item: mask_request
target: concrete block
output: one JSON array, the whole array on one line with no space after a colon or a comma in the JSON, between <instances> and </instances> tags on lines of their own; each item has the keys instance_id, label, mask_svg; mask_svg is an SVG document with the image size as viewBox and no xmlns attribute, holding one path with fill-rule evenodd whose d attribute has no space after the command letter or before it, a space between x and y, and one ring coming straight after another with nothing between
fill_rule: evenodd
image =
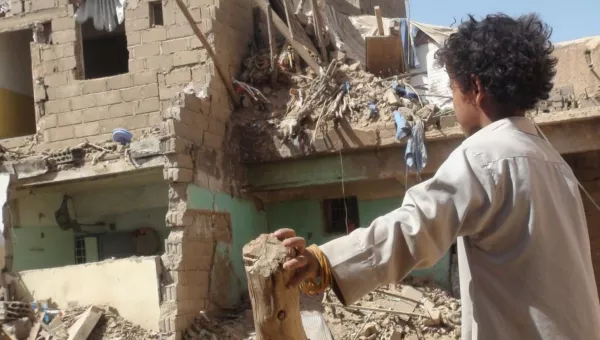
<instances>
[{"instance_id":1,"label":"concrete block","mask_svg":"<svg viewBox=\"0 0 600 340\"><path fill-rule=\"evenodd\" d=\"M203 132L198 130L193 127L171 119L163 122L163 129L166 135L172 137L181 137L200 145L202 144Z\"/></svg>"},{"instance_id":2,"label":"concrete block","mask_svg":"<svg viewBox=\"0 0 600 340\"><path fill-rule=\"evenodd\" d=\"M157 72L156 68L151 70L134 74L133 75L133 80L134 86L146 85L148 84L157 83Z\"/></svg>"},{"instance_id":3,"label":"concrete block","mask_svg":"<svg viewBox=\"0 0 600 340\"><path fill-rule=\"evenodd\" d=\"M173 39L185 37L194 35L193 31L188 23L183 24L174 26L171 26L167 28L167 38L169 39Z\"/></svg>"},{"instance_id":4,"label":"concrete block","mask_svg":"<svg viewBox=\"0 0 600 340\"><path fill-rule=\"evenodd\" d=\"M94 94L95 96L95 102L97 106L105 106L113 104L121 103L122 101L121 92L117 90L112 91L104 92Z\"/></svg>"},{"instance_id":5,"label":"concrete block","mask_svg":"<svg viewBox=\"0 0 600 340\"><path fill-rule=\"evenodd\" d=\"M181 39L168 40L161 42L161 50L163 55L166 54L170 54L182 52L189 50L190 38L179 38Z\"/></svg>"},{"instance_id":6,"label":"concrete block","mask_svg":"<svg viewBox=\"0 0 600 340\"><path fill-rule=\"evenodd\" d=\"M64 30L66 31L53 32L52 36L52 40L54 44L56 44L71 43L76 42L76 31L74 30Z\"/></svg>"},{"instance_id":7,"label":"concrete block","mask_svg":"<svg viewBox=\"0 0 600 340\"><path fill-rule=\"evenodd\" d=\"M203 146L207 148L211 148L217 150L221 149L223 144L224 136L220 136L210 132L211 131L208 131L204 132L204 137L202 145Z\"/></svg>"},{"instance_id":8,"label":"concrete block","mask_svg":"<svg viewBox=\"0 0 600 340\"><path fill-rule=\"evenodd\" d=\"M129 67L129 73L135 73L144 71L146 69L145 60L146 59L129 59L129 64L128 69Z\"/></svg>"},{"instance_id":9,"label":"concrete block","mask_svg":"<svg viewBox=\"0 0 600 340\"><path fill-rule=\"evenodd\" d=\"M108 90L107 80L105 78L101 78L99 79L95 79L82 81L81 84L82 88L82 92L84 95L89 94L95 93L104 92Z\"/></svg>"},{"instance_id":10,"label":"concrete block","mask_svg":"<svg viewBox=\"0 0 600 340\"><path fill-rule=\"evenodd\" d=\"M446 116L441 116L440 119L440 125L441 129L451 128L456 126L457 124L456 116L454 115L450 115Z\"/></svg>"},{"instance_id":11,"label":"concrete block","mask_svg":"<svg viewBox=\"0 0 600 340\"><path fill-rule=\"evenodd\" d=\"M66 98L68 99L63 99L45 102L45 110L46 114L53 114L62 112L66 112L70 110L71 110L71 99Z\"/></svg>"},{"instance_id":12,"label":"concrete block","mask_svg":"<svg viewBox=\"0 0 600 340\"><path fill-rule=\"evenodd\" d=\"M142 31L135 31L133 32L127 32L127 46L133 46L138 45L142 43Z\"/></svg>"},{"instance_id":13,"label":"concrete block","mask_svg":"<svg viewBox=\"0 0 600 340\"><path fill-rule=\"evenodd\" d=\"M157 56L149 57L145 59L147 69L156 69L161 71L162 72L169 72L173 67L173 55L161 55Z\"/></svg>"},{"instance_id":14,"label":"concrete block","mask_svg":"<svg viewBox=\"0 0 600 340\"><path fill-rule=\"evenodd\" d=\"M184 51L179 53L178 53L173 56L173 65L176 67L188 65L193 65L198 63L199 61L199 53L196 51Z\"/></svg>"},{"instance_id":15,"label":"concrete block","mask_svg":"<svg viewBox=\"0 0 600 340\"><path fill-rule=\"evenodd\" d=\"M144 99L144 90L143 92L144 87L142 86L136 86L138 87L133 87L121 90L121 98L122 98L124 102L130 102L138 100Z\"/></svg>"},{"instance_id":16,"label":"concrete block","mask_svg":"<svg viewBox=\"0 0 600 340\"><path fill-rule=\"evenodd\" d=\"M160 46L158 42L153 42L151 43L147 43L143 44L133 47L133 57L136 58L141 58L159 55L160 53Z\"/></svg>"},{"instance_id":17,"label":"concrete block","mask_svg":"<svg viewBox=\"0 0 600 340\"><path fill-rule=\"evenodd\" d=\"M145 43L163 41L167 39L167 31L165 27L155 27L150 29L149 29L142 32L142 42Z\"/></svg>"},{"instance_id":18,"label":"concrete block","mask_svg":"<svg viewBox=\"0 0 600 340\"><path fill-rule=\"evenodd\" d=\"M79 138L84 137L101 134L100 133L100 124L97 122L93 122L89 123L85 123L78 125L73 126L75 135L75 137Z\"/></svg>"},{"instance_id":19,"label":"concrete block","mask_svg":"<svg viewBox=\"0 0 600 340\"><path fill-rule=\"evenodd\" d=\"M77 66L77 62L75 58L76 57L66 57L68 58L64 58L58 59L58 70L59 72L71 70L75 69Z\"/></svg>"},{"instance_id":20,"label":"concrete block","mask_svg":"<svg viewBox=\"0 0 600 340\"><path fill-rule=\"evenodd\" d=\"M167 155L166 158L165 164L165 168L180 168L193 169L194 167L193 161L191 156L188 154L173 154L171 155Z\"/></svg>"},{"instance_id":21,"label":"concrete block","mask_svg":"<svg viewBox=\"0 0 600 340\"><path fill-rule=\"evenodd\" d=\"M120 103L109 106L107 118L109 117L114 118L126 116L131 115L133 115L134 111L134 103L130 102L131 103Z\"/></svg>"},{"instance_id":22,"label":"concrete block","mask_svg":"<svg viewBox=\"0 0 600 340\"><path fill-rule=\"evenodd\" d=\"M68 75L69 72L59 72L61 73L56 73L48 75L44 77L44 84L50 87L54 87L67 85L69 80Z\"/></svg>"},{"instance_id":23,"label":"concrete block","mask_svg":"<svg viewBox=\"0 0 600 340\"><path fill-rule=\"evenodd\" d=\"M175 183L188 183L193 182L194 177L194 173L191 169L177 168L164 168L163 171L163 178L167 181Z\"/></svg>"},{"instance_id":24,"label":"concrete block","mask_svg":"<svg viewBox=\"0 0 600 340\"><path fill-rule=\"evenodd\" d=\"M166 75L165 79L166 83L166 85L170 85L187 83L191 81L191 70L186 68L182 68L184 69L178 69L173 71ZM179 57L175 56L174 61Z\"/></svg>"},{"instance_id":25,"label":"concrete block","mask_svg":"<svg viewBox=\"0 0 600 340\"><path fill-rule=\"evenodd\" d=\"M72 17L65 17L61 18L57 18L52 20L51 23L52 31L55 32L73 29L75 29L76 25L75 20L74 21Z\"/></svg>"},{"instance_id":26,"label":"concrete block","mask_svg":"<svg viewBox=\"0 0 600 340\"><path fill-rule=\"evenodd\" d=\"M220 120L214 118L209 120L208 121L208 131L213 134L217 136L225 136L227 129L227 124L224 122ZM200 128L206 129L206 127L202 127Z\"/></svg>"},{"instance_id":27,"label":"concrete block","mask_svg":"<svg viewBox=\"0 0 600 340\"><path fill-rule=\"evenodd\" d=\"M74 138L75 136L74 130L73 126L69 126L65 127L60 127L47 129L43 132L44 136L44 140L52 142L65 140Z\"/></svg>"},{"instance_id":28,"label":"concrete block","mask_svg":"<svg viewBox=\"0 0 600 340\"><path fill-rule=\"evenodd\" d=\"M168 211L166 217L166 222L167 226L172 227L188 227L193 224L194 216L192 213L185 212L179 211Z\"/></svg>"},{"instance_id":29,"label":"concrete block","mask_svg":"<svg viewBox=\"0 0 600 340\"><path fill-rule=\"evenodd\" d=\"M31 2L31 10L33 11L37 11L47 9L55 8L56 4L54 0L35 0Z\"/></svg>"},{"instance_id":30,"label":"concrete block","mask_svg":"<svg viewBox=\"0 0 600 340\"><path fill-rule=\"evenodd\" d=\"M133 80L131 75L129 74L122 74L116 76L110 77L106 79L107 83L108 90L114 90L121 89L133 86Z\"/></svg>"},{"instance_id":31,"label":"concrete block","mask_svg":"<svg viewBox=\"0 0 600 340\"><path fill-rule=\"evenodd\" d=\"M141 129L147 127L147 115L134 115L136 116L119 117L121 118L111 119L100 121L101 129L101 133L110 133L114 129L119 127L124 128L131 130Z\"/></svg>"},{"instance_id":32,"label":"concrete block","mask_svg":"<svg viewBox=\"0 0 600 340\"><path fill-rule=\"evenodd\" d=\"M156 97L152 98L150 98L135 102L134 110L134 114L140 114L152 112L157 112L160 110L160 106L159 99Z\"/></svg>"},{"instance_id":33,"label":"concrete block","mask_svg":"<svg viewBox=\"0 0 600 340\"><path fill-rule=\"evenodd\" d=\"M70 111L72 112L67 112L59 113L55 115L53 115L57 117L57 124L60 126L67 126L71 125L80 124L83 122L83 112L81 111Z\"/></svg>"},{"instance_id":34,"label":"concrete block","mask_svg":"<svg viewBox=\"0 0 600 340\"><path fill-rule=\"evenodd\" d=\"M85 122L91 122L106 119L106 115L108 110L108 107L94 107L82 110L82 115L84 123Z\"/></svg>"},{"instance_id":35,"label":"concrete block","mask_svg":"<svg viewBox=\"0 0 600 340\"><path fill-rule=\"evenodd\" d=\"M168 154L185 154L189 153L193 149L194 145L192 141L186 139L179 136L174 136L170 138L161 141L161 149L163 153Z\"/></svg>"},{"instance_id":36,"label":"concrete block","mask_svg":"<svg viewBox=\"0 0 600 340\"><path fill-rule=\"evenodd\" d=\"M125 24L126 32L131 32L143 30L150 28L150 20L147 18L140 18L136 19L127 19L125 20Z\"/></svg>"},{"instance_id":37,"label":"concrete block","mask_svg":"<svg viewBox=\"0 0 600 340\"><path fill-rule=\"evenodd\" d=\"M90 108L97 105L96 102L96 98L97 98L95 94L88 94L90 95L85 95L71 98L71 108L74 110L79 110L83 109Z\"/></svg>"}]
</instances>

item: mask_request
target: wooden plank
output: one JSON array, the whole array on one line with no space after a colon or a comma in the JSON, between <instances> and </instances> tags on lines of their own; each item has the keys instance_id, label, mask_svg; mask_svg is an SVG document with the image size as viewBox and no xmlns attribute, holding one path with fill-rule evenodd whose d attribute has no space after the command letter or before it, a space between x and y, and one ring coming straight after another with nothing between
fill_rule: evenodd
<instances>
[{"instance_id":1,"label":"wooden plank","mask_svg":"<svg viewBox=\"0 0 600 340\"><path fill-rule=\"evenodd\" d=\"M315 30L315 34L321 52L321 56L324 63L328 64L328 57L326 47L323 40L323 31L322 29L323 25L317 2L317 0L311 0L311 6L313 14L313 21Z\"/></svg>"},{"instance_id":2,"label":"wooden plank","mask_svg":"<svg viewBox=\"0 0 600 340\"><path fill-rule=\"evenodd\" d=\"M267 23L269 43L270 55L271 79L271 86L275 85L278 75L277 59L277 55L273 25L271 13L271 6L269 4L267 15Z\"/></svg>"},{"instance_id":3,"label":"wooden plank","mask_svg":"<svg viewBox=\"0 0 600 340\"><path fill-rule=\"evenodd\" d=\"M36 340L41 327L41 322L39 319L34 325L32 328L28 337L27 340Z\"/></svg>"},{"instance_id":4,"label":"wooden plank","mask_svg":"<svg viewBox=\"0 0 600 340\"><path fill-rule=\"evenodd\" d=\"M404 72L402 43L399 37L395 36L375 36L373 37L366 37L366 70L375 75L381 77L388 77L405 73Z\"/></svg>"},{"instance_id":5,"label":"wooden plank","mask_svg":"<svg viewBox=\"0 0 600 340\"><path fill-rule=\"evenodd\" d=\"M273 22L276 29L284 36L286 40L292 47L317 75L321 75L321 70L319 64L313 60L310 54L303 44L302 44L297 40L292 37L287 26L281 19L278 15L272 11ZM267 2L263 0L255 0L260 9L267 15L268 11Z\"/></svg>"},{"instance_id":6,"label":"wooden plank","mask_svg":"<svg viewBox=\"0 0 600 340\"><path fill-rule=\"evenodd\" d=\"M86 340L89 336L99 320L102 314L101 309L95 306L91 306L85 311L69 329L69 336L68 340Z\"/></svg>"},{"instance_id":7,"label":"wooden plank","mask_svg":"<svg viewBox=\"0 0 600 340\"><path fill-rule=\"evenodd\" d=\"M382 36L384 35L384 31L383 20L380 7L375 5L374 10L377 22L378 32L379 35Z\"/></svg>"}]
</instances>

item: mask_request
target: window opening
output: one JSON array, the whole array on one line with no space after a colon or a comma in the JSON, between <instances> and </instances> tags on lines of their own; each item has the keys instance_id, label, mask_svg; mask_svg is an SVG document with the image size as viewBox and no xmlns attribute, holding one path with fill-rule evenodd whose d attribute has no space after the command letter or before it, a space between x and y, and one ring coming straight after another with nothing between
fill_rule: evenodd
<instances>
[{"instance_id":1,"label":"window opening","mask_svg":"<svg viewBox=\"0 0 600 340\"><path fill-rule=\"evenodd\" d=\"M356 197L349 197L345 198L327 199L323 203L325 215L325 233L344 233L351 232L359 226L359 222L358 201Z\"/></svg>"}]
</instances>

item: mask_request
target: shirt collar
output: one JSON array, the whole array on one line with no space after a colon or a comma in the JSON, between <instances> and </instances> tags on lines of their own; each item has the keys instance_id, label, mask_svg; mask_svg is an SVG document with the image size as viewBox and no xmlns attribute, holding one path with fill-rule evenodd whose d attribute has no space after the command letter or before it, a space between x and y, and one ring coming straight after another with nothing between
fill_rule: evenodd
<instances>
[{"instance_id":1,"label":"shirt collar","mask_svg":"<svg viewBox=\"0 0 600 340\"><path fill-rule=\"evenodd\" d=\"M509 130L517 130L531 135L538 136L538 133L535 126L534 122L530 118L524 117L509 117L501 119L490 124L480 130L471 136L472 137L486 134L486 132L491 132L491 131L508 129Z\"/></svg>"}]
</instances>

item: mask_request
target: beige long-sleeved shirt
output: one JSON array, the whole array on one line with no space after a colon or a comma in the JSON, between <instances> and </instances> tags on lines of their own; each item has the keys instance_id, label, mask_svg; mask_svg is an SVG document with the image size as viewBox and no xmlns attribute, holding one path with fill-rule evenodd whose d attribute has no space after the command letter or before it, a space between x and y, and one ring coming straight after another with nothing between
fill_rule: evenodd
<instances>
[{"instance_id":1,"label":"beige long-sleeved shirt","mask_svg":"<svg viewBox=\"0 0 600 340\"><path fill-rule=\"evenodd\" d=\"M337 294L344 303L350 304L382 284L398 282L414 269L432 266L446 253L457 238L462 302L462 339L471 340L600 339L600 306L592 265L586 219L576 179L571 169L551 146L537 135L535 127L528 118L508 118L493 123L465 140L449 157L433 178L409 189L400 208L375 220L370 226L321 246L333 267Z\"/></svg>"}]
</instances>

